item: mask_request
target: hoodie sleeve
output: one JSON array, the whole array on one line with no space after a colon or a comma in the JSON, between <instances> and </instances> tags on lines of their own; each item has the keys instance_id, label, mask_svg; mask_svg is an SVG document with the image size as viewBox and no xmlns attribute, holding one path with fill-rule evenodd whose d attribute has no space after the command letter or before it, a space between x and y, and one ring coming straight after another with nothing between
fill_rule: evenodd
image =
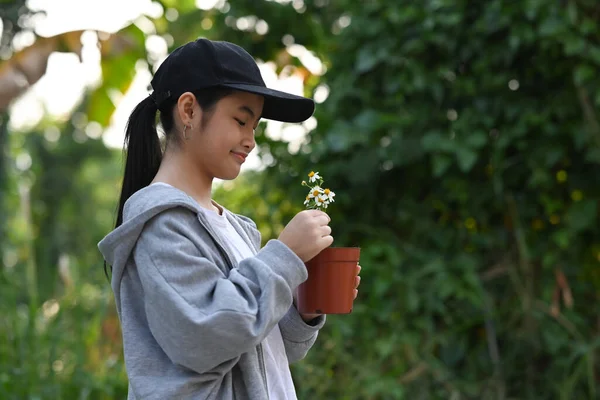
<instances>
[{"instance_id":1,"label":"hoodie sleeve","mask_svg":"<svg viewBox=\"0 0 600 400\"><path fill-rule=\"evenodd\" d=\"M325 325L326 316L322 315L318 317L309 324L304 321L297 310L295 306L291 306L286 314L279 323L280 330L283 338L286 354L290 364L303 359L316 341L319 330Z\"/></svg>"},{"instance_id":2,"label":"hoodie sleeve","mask_svg":"<svg viewBox=\"0 0 600 400\"><path fill-rule=\"evenodd\" d=\"M308 324L303 320L296 307L292 306L281 320L279 326L282 336L287 357L289 364L303 359L316 341L319 330L325 325L326 316L322 315ZM244 215L234 214L237 218L248 224L250 228L245 229L249 235L254 238L255 244L259 248L261 240L260 234L254 221Z\"/></svg>"},{"instance_id":3,"label":"hoodie sleeve","mask_svg":"<svg viewBox=\"0 0 600 400\"><path fill-rule=\"evenodd\" d=\"M173 209L162 213L147 223L139 239L134 252L134 257L144 291L145 309L149 327L154 337L163 350L173 362L200 373L204 373L253 349L261 342L288 311L293 301L293 291L308 275L303 263L286 245L276 240L271 241L253 257L243 261L226 276L221 269L202 253L210 253L209 247L202 249L202 242L194 241L198 235L198 222L187 210Z\"/></svg>"}]
</instances>

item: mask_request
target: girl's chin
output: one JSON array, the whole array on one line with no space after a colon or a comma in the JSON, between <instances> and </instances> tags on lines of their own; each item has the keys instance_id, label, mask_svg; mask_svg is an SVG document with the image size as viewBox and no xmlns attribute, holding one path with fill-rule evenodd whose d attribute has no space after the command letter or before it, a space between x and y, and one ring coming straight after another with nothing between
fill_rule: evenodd
<instances>
[{"instance_id":1,"label":"girl's chin","mask_svg":"<svg viewBox=\"0 0 600 400\"><path fill-rule=\"evenodd\" d=\"M230 171L224 172L215 177L215 178L226 181L236 179L239 175L241 171L240 172L240 168L238 168L237 171Z\"/></svg>"}]
</instances>

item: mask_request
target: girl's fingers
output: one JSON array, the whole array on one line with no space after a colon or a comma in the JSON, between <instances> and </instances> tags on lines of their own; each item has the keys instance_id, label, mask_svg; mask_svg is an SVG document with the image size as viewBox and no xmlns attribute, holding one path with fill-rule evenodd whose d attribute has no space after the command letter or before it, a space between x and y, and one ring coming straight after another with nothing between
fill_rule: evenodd
<instances>
[{"instance_id":1,"label":"girl's fingers","mask_svg":"<svg viewBox=\"0 0 600 400\"><path fill-rule=\"evenodd\" d=\"M359 288L358 287L360 284L361 278L362 277L358 276L361 270L361 266L357 264L357 268L356 273L357 275L355 279L355 288ZM356 289L354 289L354 299L356 299L358 294L358 290Z\"/></svg>"},{"instance_id":2,"label":"girl's fingers","mask_svg":"<svg viewBox=\"0 0 600 400\"><path fill-rule=\"evenodd\" d=\"M322 234L322 236L327 236L331 235L332 231L331 227L327 225L321 228Z\"/></svg>"}]
</instances>

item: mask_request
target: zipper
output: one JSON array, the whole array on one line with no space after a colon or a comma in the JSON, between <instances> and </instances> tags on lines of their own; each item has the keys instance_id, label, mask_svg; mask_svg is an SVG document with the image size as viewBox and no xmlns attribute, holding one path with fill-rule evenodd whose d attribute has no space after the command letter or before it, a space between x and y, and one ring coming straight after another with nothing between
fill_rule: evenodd
<instances>
[{"instance_id":1,"label":"zipper","mask_svg":"<svg viewBox=\"0 0 600 400\"><path fill-rule=\"evenodd\" d=\"M213 232L211 227L201 221L200 217L198 214L197 218L200 223L207 231L215 243L217 247L217 248L225 260L231 271L234 267L234 265L231 259L225 250L225 246L221 243L216 234Z\"/></svg>"},{"instance_id":2,"label":"zipper","mask_svg":"<svg viewBox=\"0 0 600 400\"><path fill-rule=\"evenodd\" d=\"M197 218L200 223L207 231L215 243L219 251L226 261L231 271L234 267L231 259L225 250L225 247L220 241L216 234L213 232L211 227L206 224L205 225L198 214ZM257 347L259 362L259 366L263 380L264 389L267 396L267 400L270 399L267 380L263 349L262 343L259 343ZM256 248L255 243L251 243L254 248Z\"/></svg>"},{"instance_id":3,"label":"zipper","mask_svg":"<svg viewBox=\"0 0 600 400\"><path fill-rule=\"evenodd\" d=\"M270 398L268 388L267 378L266 373L266 369L264 360L264 356L262 343L259 343L258 347L259 357L259 367L261 371L262 376L265 389L265 393L267 394L267 399L269 399Z\"/></svg>"}]
</instances>

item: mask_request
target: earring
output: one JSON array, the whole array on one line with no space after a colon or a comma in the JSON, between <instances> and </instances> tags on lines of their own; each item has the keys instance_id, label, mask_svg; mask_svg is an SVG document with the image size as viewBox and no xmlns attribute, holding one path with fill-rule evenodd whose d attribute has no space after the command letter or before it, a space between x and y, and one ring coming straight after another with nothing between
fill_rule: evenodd
<instances>
[{"instance_id":1,"label":"earring","mask_svg":"<svg viewBox=\"0 0 600 400\"><path fill-rule=\"evenodd\" d=\"M187 125L184 125L183 132L183 136L185 140L189 140L191 138L188 136L186 136L186 133ZM190 130L194 129L193 128L192 124L190 122Z\"/></svg>"}]
</instances>

